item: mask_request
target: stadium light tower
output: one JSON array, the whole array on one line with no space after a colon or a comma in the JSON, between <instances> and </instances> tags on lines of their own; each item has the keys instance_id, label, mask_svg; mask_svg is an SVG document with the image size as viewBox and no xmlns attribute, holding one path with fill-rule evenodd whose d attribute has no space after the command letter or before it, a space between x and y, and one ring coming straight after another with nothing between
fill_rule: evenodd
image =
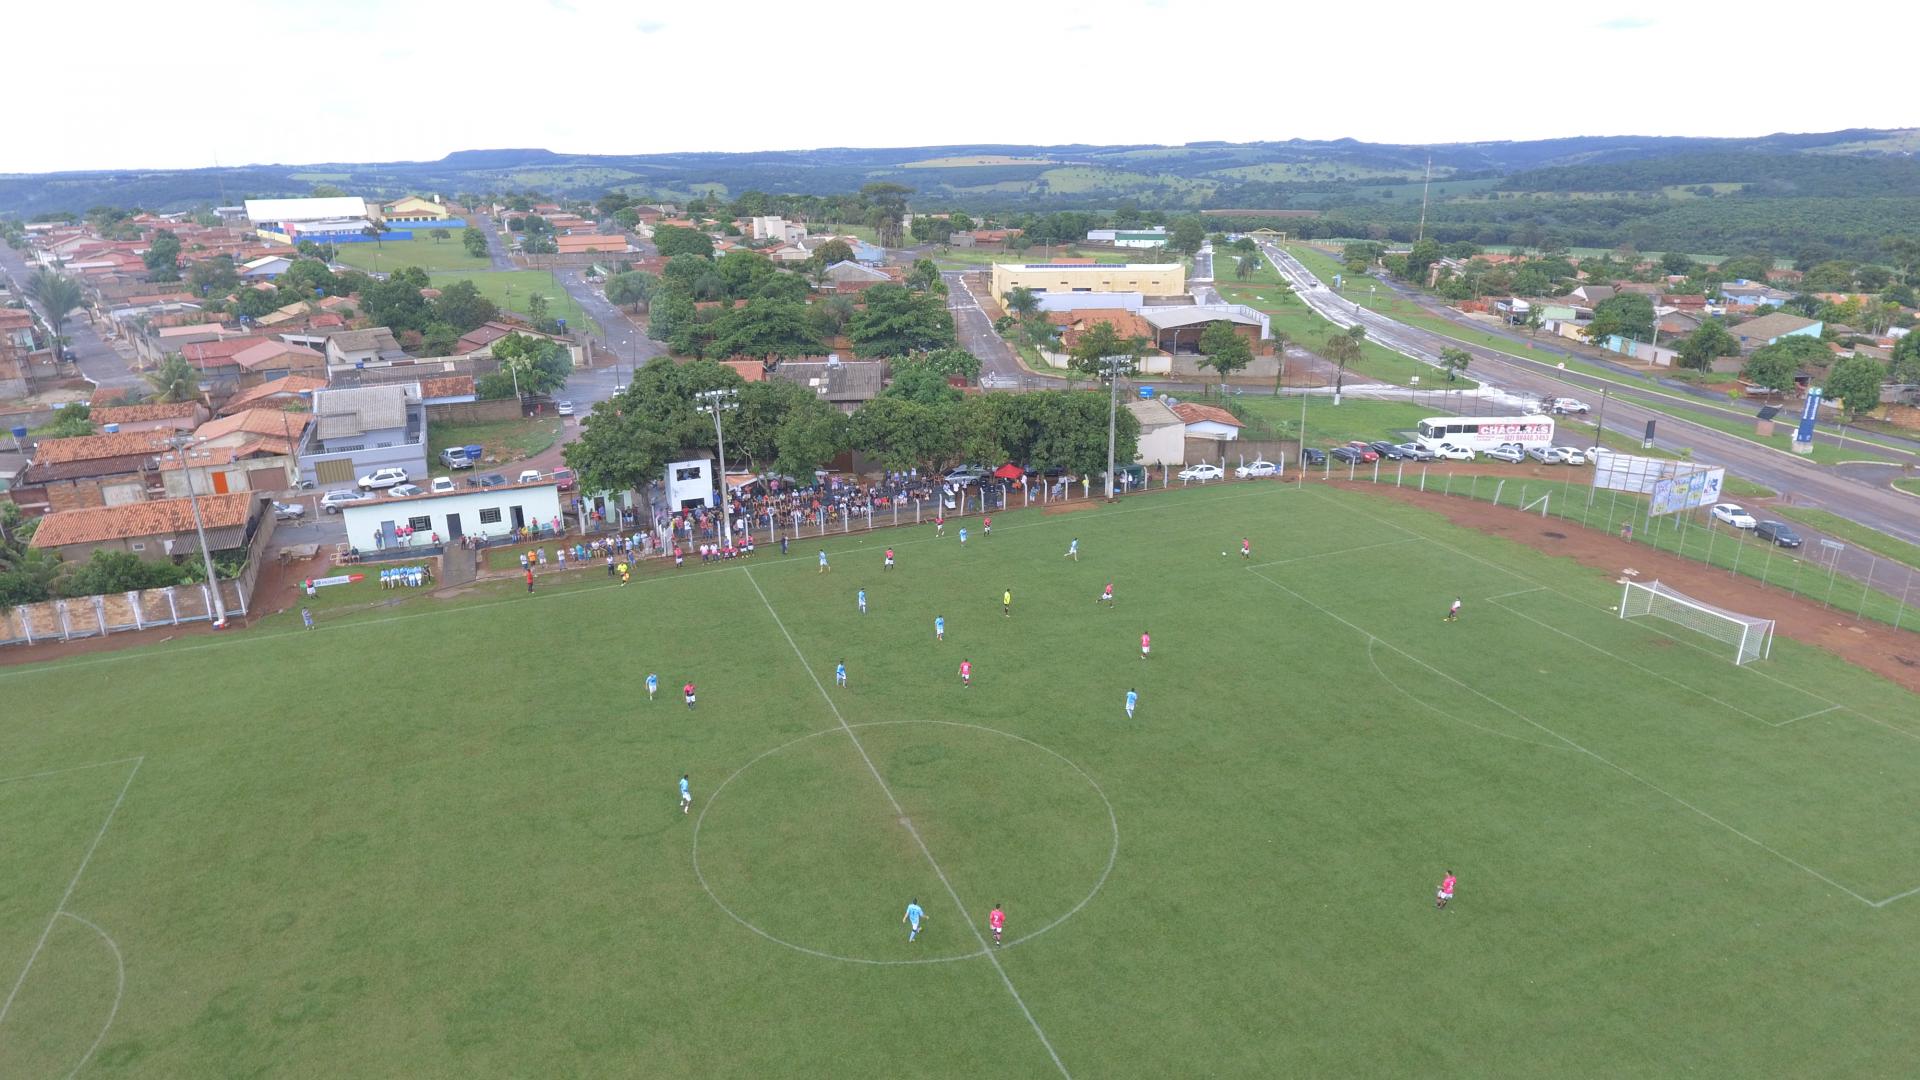
<instances>
[{"instance_id":1,"label":"stadium light tower","mask_svg":"<svg viewBox=\"0 0 1920 1080\"><path fill-rule=\"evenodd\" d=\"M192 463L187 450L195 441L192 435L183 433L168 441L180 458L183 477L186 485L191 509L209 587L214 619L213 626L217 629L224 629L228 620L220 591L213 561L210 554L191 474Z\"/></svg>"},{"instance_id":2,"label":"stadium light tower","mask_svg":"<svg viewBox=\"0 0 1920 1080\"><path fill-rule=\"evenodd\" d=\"M726 546L732 547L731 515L728 497L724 451L724 439L721 422L721 413L738 408L738 391L733 389L714 389L697 393L698 408L711 414L713 418L717 444L719 493L719 502L721 511L723 540Z\"/></svg>"},{"instance_id":3,"label":"stadium light tower","mask_svg":"<svg viewBox=\"0 0 1920 1080\"><path fill-rule=\"evenodd\" d=\"M1110 389L1110 406L1106 479L1106 496L1109 503L1115 499L1115 474L1117 391L1119 378L1133 370L1136 362L1132 355L1101 356L1097 361L1099 375L1108 382Z\"/></svg>"}]
</instances>

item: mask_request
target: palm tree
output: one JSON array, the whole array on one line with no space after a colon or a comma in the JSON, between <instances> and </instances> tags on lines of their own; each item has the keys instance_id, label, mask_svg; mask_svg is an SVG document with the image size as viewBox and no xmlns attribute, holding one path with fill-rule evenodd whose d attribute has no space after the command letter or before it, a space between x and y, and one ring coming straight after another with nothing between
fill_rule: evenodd
<instances>
[{"instance_id":1,"label":"palm tree","mask_svg":"<svg viewBox=\"0 0 1920 1080\"><path fill-rule=\"evenodd\" d=\"M1358 360L1362 354L1360 341L1364 334L1364 328L1357 325L1344 333L1337 333L1329 335L1323 348L1324 355L1329 359L1334 360L1338 366L1334 396L1334 403L1338 405L1344 380L1344 370L1348 364ZM1351 332L1356 329L1361 331L1361 335L1356 335Z\"/></svg>"},{"instance_id":2,"label":"palm tree","mask_svg":"<svg viewBox=\"0 0 1920 1080\"><path fill-rule=\"evenodd\" d=\"M1023 286L1016 286L1004 296L1007 311L1023 319L1039 310L1040 304L1038 297L1030 288Z\"/></svg>"},{"instance_id":3,"label":"palm tree","mask_svg":"<svg viewBox=\"0 0 1920 1080\"><path fill-rule=\"evenodd\" d=\"M145 376L155 392L155 401L162 403L173 403L196 400L198 396L198 381L196 372L180 353L170 353L156 370Z\"/></svg>"},{"instance_id":4,"label":"palm tree","mask_svg":"<svg viewBox=\"0 0 1920 1080\"><path fill-rule=\"evenodd\" d=\"M57 272L42 267L25 282L24 291L31 301L39 306L52 339L49 344L57 364L63 355L62 344L62 332L68 316L74 311L82 307L84 298L79 284L73 279ZM25 375L29 394L36 393L30 363L23 363L22 370Z\"/></svg>"},{"instance_id":5,"label":"palm tree","mask_svg":"<svg viewBox=\"0 0 1920 1080\"><path fill-rule=\"evenodd\" d=\"M382 247L381 238L392 229L382 221L371 221L371 222L362 229L362 234L375 239L377 249Z\"/></svg>"},{"instance_id":6,"label":"palm tree","mask_svg":"<svg viewBox=\"0 0 1920 1080\"><path fill-rule=\"evenodd\" d=\"M1276 329L1271 331L1271 339L1274 344L1278 361L1276 373L1275 396L1279 396L1284 376L1286 357L1286 350L1292 339L1286 331Z\"/></svg>"}]
</instances>

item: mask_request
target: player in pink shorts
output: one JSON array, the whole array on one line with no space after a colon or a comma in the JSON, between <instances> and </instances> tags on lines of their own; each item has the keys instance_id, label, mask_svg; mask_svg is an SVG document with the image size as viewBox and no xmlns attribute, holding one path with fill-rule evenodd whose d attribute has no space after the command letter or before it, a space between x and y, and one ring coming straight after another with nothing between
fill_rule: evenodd
<instances>
[{"instance_id":1,"label":"player in pink shorts","mask_svg":"<svg viewBox=\"0 0 1920 1080\"><path fill-rule=\"evenodd\" d=\"M993 937L993 942L996 947L1001 945L1005 919L1004 912L1000 904L996 902L989 914L989 924Z\"/></svg>"}]
</instances>

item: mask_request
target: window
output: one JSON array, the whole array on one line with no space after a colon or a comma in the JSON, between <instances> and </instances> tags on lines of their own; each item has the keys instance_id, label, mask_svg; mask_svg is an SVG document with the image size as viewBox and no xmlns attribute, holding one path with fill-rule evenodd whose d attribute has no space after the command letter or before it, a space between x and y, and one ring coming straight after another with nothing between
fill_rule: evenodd
<instances>
[{"instance_id":1,"label":"window","mask_svg":"<svg viewBox=\"0 0 1920 1080\"><path fill-rule=\"evenodd\" d=\"M417 532L431 532L431 519L427 516L418 516L409 518L408 523L411 528Z\"/></svg>"},{"instance_id":2,"label":"window","mask_svg":"<svg viewBox=\"0 0 1920 1080\"><path fill-rule=\"evenodd\" d=\"M134 552L143 552L146 548L146 544L143 542L132 542L130 545L130 549Z\"/></svg>"},{"instance_id":3,"label":"window","mask_svg":"<svg viewBox=\"0 0 1920 1080\"><path fill-rule=\"evenodd\" d=\"M501 510L497 508L484 508L479 511L479 521L483 524L498 524L501 520Z\"/></svg>"},{"instance_id":4,"label":"window","mask_svg":"<svg viewBox=\"0 0 1920 1080\"><path fill-rule=\"evenodd\" d=\"M676 481L694 481L701 478L703 471L703 467L692 467L676 470L675 477Z\"/></svg>"}]
</instances>

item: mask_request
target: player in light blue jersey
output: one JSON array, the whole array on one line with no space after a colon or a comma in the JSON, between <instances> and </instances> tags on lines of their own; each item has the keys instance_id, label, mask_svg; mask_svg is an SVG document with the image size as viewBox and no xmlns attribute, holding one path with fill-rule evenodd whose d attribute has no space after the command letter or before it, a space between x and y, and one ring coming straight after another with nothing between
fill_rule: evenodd
<instances>
[{"instance_id":1,"label":"player in light blue jersey","mask_svg":"<svg viewBox=\"0 0 1920 1080\"><path fill-rule=\"evenodd\" d=\"M1138 695L1135 689L1130 688L1126 695L1125 702L1126 716L1133 719L1138 699Z\"/></svg>"},{"instance_id":2,"label":"player in light blue jersey","mask_svg":"<svg viewBox=\"0 0 1920 1080\"><path fill-rule=\"evenodd\" d=\"M845 663L843 658L837 665L835 671L836 684L843 687L847 686L847 672Z\"/></svg>"},{"instance_id":3,"label":"player in light blue jersey","mask_svg":"<svg viewBox=\"0 0 1920 1080\"><path fill-rule=\"evenodd\" d=\"M858 589L857 596L858 611L863 615L867 613L867 599L865 589Z\"/></svg>"},{"instance_id":4,"label":"player in light blue jersey","mask_svg":"<svg viewBox=\"0 0 1920 1080\"><path fill-rule=\"evenodd\" d=\"M918 903L916 897L910 901L905 910L902 921L910 926L909 942L915 941L920 930L922 921L925 917L924 911Z\"/></svg>"},{"instance_id":5,"label":"player in light blue jersey","mask_svg":"<svg viewBox=\"0 0 1920 1080\"><path fill-rule=\"evenodd\" d=\"M690 792L689 779L687 774L683 774L679 782L680 796L683 814L689 813L692 799Z\"/></svg>"},{"instance_id":6,"label":"player in light blue jersey","mask_svg":"<svg viewBox=\"0 0 1920 1080\"><path fill-rule=\"evenodd\" d=\"M937 641L944 642L945 623L943 616L936 616L934 623Z\"/></svg>"},{"instance_id":7,"label":"player in light blue jersey","mask_svg":"<svg viewBox=\"0 0 1920 1080\"><path fill-rule=\"evenodd\" d=\"M658 678L656 673L649 673L645 680L649 701L653 700L658 688Z\"/></svg>"}]
</instances>

